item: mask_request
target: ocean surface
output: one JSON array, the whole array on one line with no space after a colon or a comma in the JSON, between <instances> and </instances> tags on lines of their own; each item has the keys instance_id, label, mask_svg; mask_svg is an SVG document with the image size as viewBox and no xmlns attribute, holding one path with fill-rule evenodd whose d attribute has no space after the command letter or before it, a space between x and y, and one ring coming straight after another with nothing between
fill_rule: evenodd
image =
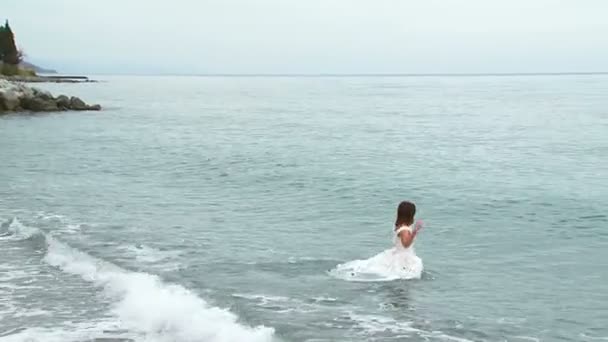
<instances>
[{"instance_id":1,"label":"ocean surface","mask_svg":"<svg viewBox=\"0 0 608 342\"><path fill-rule=\"evenodd\" d=\"M103 104L104 111L0 116L0 341L232 341L608 341L608 75L556 76L405 77L99 77L100 83L40 85L56 94L79 95L88 102ZM346 261L368 258L390 247L396 204L405 199L414 201L427 225L415 244L425 268L421 279L359 282L335 278L329 270Z\"/></svg>"}]
</instances>

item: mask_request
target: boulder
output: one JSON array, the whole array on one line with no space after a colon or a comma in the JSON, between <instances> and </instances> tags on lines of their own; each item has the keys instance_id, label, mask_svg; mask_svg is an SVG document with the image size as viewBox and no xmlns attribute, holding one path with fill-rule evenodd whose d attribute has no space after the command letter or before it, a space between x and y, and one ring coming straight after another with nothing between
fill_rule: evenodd
<instances>
[{"instance_id":1,"label":"boulder","mask_svg":"<svg viewBox=\"0 0 608 342\"><path fill-rule=\"evenodd\" d=\"M51 93L47 91L45 91L35 88L33 88L33 95L36 97L46 101L53 100L53 97Z\"/></svg>"},{"instance_id":2,"label":"boulder","mask_svg":"<svg viewBox=\"0 0 608 342\"><path fill-rule=\"evenodd\" d=\"M20 84L14 89L18 92L20 98L27 97L35 97L35 93L33 88L25 86L26 85Z\"/></svg>"},{"instance_id":3,"label":"boulder","mask_svg":"<svg viewBox=\"0 0 608 342\"><path fill-rule=\"evenodd\" d=\"M77 97L71 97L70 102L70 106L69 108L73 110L86 110L89 108L88 107L84 101Z\"/></svg>"},{"instance_id":4,"label":"boulder","mask_svg":"<svg viewBox=\"0 0 608 342\"><path fill-rule=\"evenodd\" d=\"M19 94L15 91L11 89L6 89L8 90L0 90L0 108L7 111L13 111L19 107L20 103Z\"/></svg>"},{"instance_id":5,"label":"boulder","mask_svg":"<svg viewBox=\"0 0 608 342\"><path fill-rule=\"evenodd\" d=\"M55 101L51 99L52 100L46 100L42 98L38 97L26 97L21 100L21 105L23 109L35 112L41 112L58 111L59 109Z\"/></svg>"},{"instance_id":6,"label":"boulder","mask_svg":"<svg viewBox=\"0 0 608 342\"><path fill-rule=\"evenodd\" d=\"M62 110L66 110L70 108L70 98L64 95L59 95L55 100L57 107Z\"/></svg>"},{"instance_id":7,"label":"boulder","mask_svg":"<svg viewBox=\"0 0 608 342\"><path fill-rule=\"evenodd\" d=\"M80 110L78 111L93 110L98 111L102 109L100 105L88 105L81 99L77 97L69 97L62 94L56 98L48 91L30 87L20 83L14 82L4 79L0 75L0 113L8 112L23 111L41 112L72 110Z\"/></svg>"}]
</instances>

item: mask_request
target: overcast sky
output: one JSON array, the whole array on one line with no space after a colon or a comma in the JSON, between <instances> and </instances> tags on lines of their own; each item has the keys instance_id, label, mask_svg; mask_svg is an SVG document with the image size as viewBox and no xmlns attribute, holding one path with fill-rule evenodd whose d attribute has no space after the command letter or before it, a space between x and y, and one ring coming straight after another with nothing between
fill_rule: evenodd
<instances>
[{"instance_id":1,"label":"overcast sky","mask_svg":"<svg viewBox=\"0 0 608 342\"><path fill-rule=\"evenodd\" d=\"M600 0L161 0L0 0L0 16L9 19L17 40L32 61L65 72L110 73L438 73L608 71L608 1Z\"/></svg>"}]
</instances>

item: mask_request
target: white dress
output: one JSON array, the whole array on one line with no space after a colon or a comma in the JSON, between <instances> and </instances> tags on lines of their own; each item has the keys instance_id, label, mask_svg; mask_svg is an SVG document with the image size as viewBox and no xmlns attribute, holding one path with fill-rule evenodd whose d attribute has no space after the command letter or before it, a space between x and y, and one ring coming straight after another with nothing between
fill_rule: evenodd
<instances>
[{"instance_id":1,"label":"white dress","mask_svg":"<svg viewBox=\"0 0 608 342\"><path fill-rule=\"evenodd\" d=\"M386 250L368 259L351 261L337 266L334 270L330 271L330 273L342 279L358 281L376 281L402 279L413 279L420 278L422 273L423 267L422 261L415 253L413 242L407 249L403 246L398 235L405 230L413 231L411 226L403 226L394 231L393 241L394 247Z\"/></svg>"}]
</instances>

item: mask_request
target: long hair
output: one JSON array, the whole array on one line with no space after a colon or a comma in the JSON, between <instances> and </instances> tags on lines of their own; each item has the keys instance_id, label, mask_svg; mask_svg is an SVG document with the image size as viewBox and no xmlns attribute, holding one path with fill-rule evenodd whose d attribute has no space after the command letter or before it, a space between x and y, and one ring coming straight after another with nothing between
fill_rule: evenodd
<instances>
[{"instance_id":1,"label":"long hair","mask_svg":"<svg viewBox=\"0 0 608 342\"><path fill-rule=\"evenodd\" d=\"M397 215L395 223L395 229L404 226L409 226L414 223L414 218L416 211L416 207L414 203L408 201L404 201L399 204L397 211Z\"/></svg>"}]
</instances>

